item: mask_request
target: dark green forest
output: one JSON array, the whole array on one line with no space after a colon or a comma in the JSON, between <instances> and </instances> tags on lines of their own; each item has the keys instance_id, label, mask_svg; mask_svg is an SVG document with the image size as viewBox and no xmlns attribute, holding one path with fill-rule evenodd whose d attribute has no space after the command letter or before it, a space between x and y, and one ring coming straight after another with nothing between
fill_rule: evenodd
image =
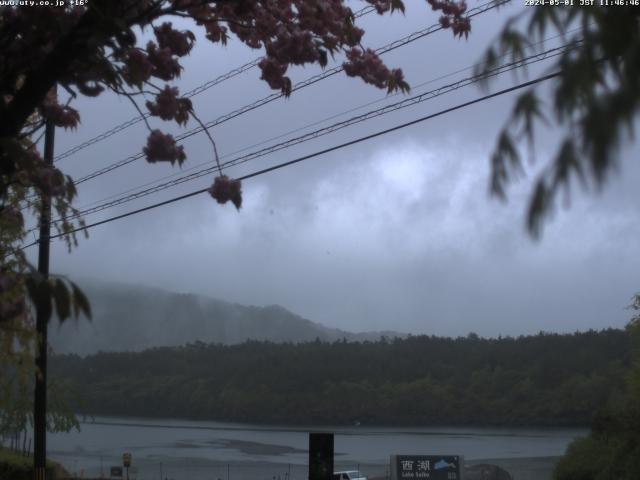
<instances>
[{"instance_id":1,"label":"dark green forest","mask_svg":"<svg viewBox=\"0 0 640 480\"><path fill-rule=\"evenodd\" d=\"M610 329L571 334L542 334L512 338L485 339L473 334L456 339L427 336L414 336L404 339L382 339L377 342L353 342L282 344L250 341L234 346L191 344L181 347L156 348L136 353L100 353L84 358L73 355L53 356L51 363L52 377L58 382L68 384L76 399L79 413L220 420L259 423L305 424L484 425L589 425L598 410L623 398L631 351L629 335L625 331Z\"/></svg>"}]
</instances>

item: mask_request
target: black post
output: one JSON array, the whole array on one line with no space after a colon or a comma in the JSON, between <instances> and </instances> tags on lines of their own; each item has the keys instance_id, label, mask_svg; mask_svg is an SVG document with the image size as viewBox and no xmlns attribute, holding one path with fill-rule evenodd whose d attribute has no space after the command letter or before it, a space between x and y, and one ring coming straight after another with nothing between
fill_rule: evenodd
<instances>
[{"instance_id":1,"label":"black post","mask_svg":"<svg viewBox=\"0 0 640 480\"><path fill-rule=\"evenodd\" d=\"M46 446L47 372L47 320L41 308L36 307L36 317L37 347L35 362L36 368L34 408L34 464L35 480L46 480ZM49 272L51 200L46 195L42 195L41 202L40 227L38 265L38 271L44 278L48 278ZM51 120L47 120L45 130L44 161L49 165L53 165L53 158L55 126Z\"/></svg>"},{"instance_id":2,"label":"black post","mask_svg":"<svg viewBox=\"0 0 640 480\"><path fill-rule=\"evenodd\" d=\"M309 480L332 480L333 476L334 458L334 437L333 433L309 433Z\"/></svg>"}]
</instances>

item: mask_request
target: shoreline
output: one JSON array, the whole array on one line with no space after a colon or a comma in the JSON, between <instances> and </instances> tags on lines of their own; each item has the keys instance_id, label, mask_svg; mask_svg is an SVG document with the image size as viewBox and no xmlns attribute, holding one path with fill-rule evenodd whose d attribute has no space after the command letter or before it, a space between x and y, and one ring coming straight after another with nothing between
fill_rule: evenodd
<instances>
[{"instance_id":1,"label":"shoreline","mask_svg":"<svg viewBox=\"0 0 640 480\"><path fill-rule=\"evenodd\" d=\"M466 427L474 429L501 430L517 429L522 430L551 430L562 429L589 430L590 424L585 425L572 423L562 424L517 424L457 423L405 424L401 423L359 424L344 423L328 424L280 423L258 422L199 418L195 417L153 416L118 414L88 413L75 413L81 424L86 424L162 428L232 429L241 430L294 431L343 429L387 429L394 428L399 430L406 429L431 429L444 428L461 429ZM212 424L217 426L202 426L201 423ZM201 425L191 425L196 423Z\"/></svg>"},{"instance_id":2,"label":"shoreline","mask_svg":"<svg viewBox=\"0 0 640 480\"><path fill-rule=\"evenodd\" d=\"M559 432L573 431L573 439L585 436L589 433L590 427L584 426L543 425L539 426L499 425L479 425L469 424L465 425L447 424L415 425L365 425L335 424L331 425L285 424L255 424L239 422L210 420L196 420L184 418L144 417L137 416L121 417L100 414L92 416L87 415L79 420L81 426L163 429L178 430L186 429L204 431L233 432L252 432L297 433L320 432L333 433L337 435L368 435L381 433L402 435L406 434L423 436L427 437L480 435L488 437L540 437Z\"/></svg>"},{"instance_id":3,"label":"shoreline","mask_svg":"<svg viewBox=\"0 0 640 480\"><path fill-rule=\"evenodd\" d=\"M158 478L158 473L162 472L162 478L168 480L181 480L185 478L192 480L274 480L306 480L309 466L305 463L289 463L285 461L249 460L215 461L201 458L197 459L185 457L158 457L154 459L138 460L136 467L139 473L138 480L144 480ZM464 459L465 468L477 465L495 465L508 472L514 480L553 480L553 471L561 456L547 456L545 457L527 457L472 459ZM385 480L389 478L390 467L389 463L361 463L336 459L334 463L334 471L349 470L360 470L371 480ZM107 462L102 473L97 466L83 469L82 474L98 477L107 470ZM64 459L57 455L53 455L56 461L60 462L71 472L70 465L65 465Z\"/></svg>"},{"instance_id":4,"label":"shoreline","mask_svg":"<svg viewBox=\"0 0 640 480\"><path fill-rule=\"evenodd\" d=\"M52 435L49 442L51 457L59 461L70 471L92 477L108 473L108 468L122 464L122 451L131 453L139 473L137 480L276 480L306 480L308 473L308 429L268 428L261 426L159 419L141 422L131 418L94 417L95 423L84 424L80 432ZM444 454L463 455L465 466L489 464L508 471L514 480L552 480L553 470L568 444L582 432L548 429L481 429L470 427L438 427L430 429L396 427L389 429L358 426L340 429L321 427L336 434L334 471L361 470L372 480L387 479L391 454ZM311 431L322 430L316 426Z\"/></svg>"}]
</instances>

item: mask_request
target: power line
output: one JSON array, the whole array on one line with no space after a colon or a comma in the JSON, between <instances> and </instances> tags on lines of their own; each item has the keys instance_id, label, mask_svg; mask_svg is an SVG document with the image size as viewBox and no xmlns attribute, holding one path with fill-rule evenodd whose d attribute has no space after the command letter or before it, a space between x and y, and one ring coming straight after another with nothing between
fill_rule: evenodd
<instances>
[{"instance_id":1,"label":"power line","mask_svg":"<svg viewBox=\"0 0 640 480\"><path fill-rule=\"evenodd\" d=\"M205 124L205 129L197 127L176 137L176 141L181 141L205 130L225 122L243 114L258 108L284 96L282 93L275 93L270 95L238 109ZM415 32L409 35L377 49L376 53L383 54L398 48L443 29L441 25L437 23L423 30ZM144 157L144 153L140 152L117 162L102 168L82 177L74 182L75 186L124 166ZM338 73L344 69L341 65L298 83L292 88L292 92L306 87ZM476 16L508 3L512 0L493 0L469 10L468 14L469 18ZM79 145L77 151L99 141L98 137L105 135L110 136L124 128L131 122L136 123L150 116L146 113L145 116L139 116L96 137L95 142L91 140L84 146ZM198 94L200 89L205 89L219 82L218 80L232 73L232 71L224 75L204 84L188 93ZM365 7L355 14L356 17L364 15L376 9L372 7ZM242 69L249 66L252 62L237 68ZM260 58L253 61L258 63ZM21 209L28 208L28 205Z\"/></svg>"},{"instance_id":2,"label":"power line","mask_svg":"<svg viewBox=\"0 0 640 480\"><path fill-rule=\"evenodd\" d=\"M481 81L561 55L567 51L577 47L575 44L553 48L548 50L517 61L508 63L495 68L483 74L478 74L438 88L362 114L268 147L250 153L222 163L221 168L226 169L308 141L334 132L350 126L405 108L412 106ZM64 220L82 217L125 203L135 200L180 184L195 180L218 170L218 166L211 166L170 181L153 186L80 211ZM57 223L64 219L57 219Z\"/></svg>"},{"instance_id":3,"label":"power line","mask_svg":"<svg viewBox=\"0 0 640 480\"><path fill-rule=\"evenodd\" d=\"M72 155L150 117L150 113L146 112L112 128L60 154L53 159L56 162ZM195 88L185 93L184 97L192 97L224 81L232 78L254 67L261 61L263 57L259 57ZM208 128L252 110L285 95L281 94L272 94L247 106L227 114L228 118L220 117L207 125ZM74 182L77 185L128 164L143 157L144 153L137 153L122 160L84 176ZM292 91L299 90L324 78L321 74L295 85ZM359 18L377 10L372 6L366 6L355 13L353 18ZM204 130L200 126L176 138L177 142ZM333 72L330 76L339 72L342 68ZM502 3L507 3L511 0L502 0ZM32 198L36 198L35 194Z\"/></svg>"},{"instance_id":4,"label":"power line","mask_svg":"<svg viewBox=\"0 0 640 480\"><path fill-rule=\"evenodd\" d=\"M390 128L386 129L325 149L245 175L236 179L242 181L277 170L323 155L408 127L478 103L537 84L550 79L560 76L561 72L557 71L529 81L457 105ZM207 192L208 188L199 190L122 214L115 216L66 232L66 234L70 234L134 215L198 195ZM49 236L50 239L62 237L65 233ZM37 244L38 241L20 248L25 249Z\"/></svg>"},{"instance_id":5,"label":"power line","mask_svg":"<svg viewBox=\"0 0 640 480\"><path fill-rule=\"evenodd\" d=\"M226 169L284 149L334 132L355 124L411 106L418 104L472 84L561 55L566 52L578 47L581 42L579 41L572 44L553 48L524 58L514 62L506 63L484 73L465 78L438 88L365 113L314 131L236 158L222 163L221 168ZM88 215L153 194L180 184L195 180L218 170L218 166L210 166L179 178L128 194L107 202L101 203L92 207L85 208L70 216L56 219L54 223L70 220Z\"/></svg>"},{"instance_id":6,"label":"power line","mask_svg":"<svg viewBox=\"0 0 640 480\"><path fill-rule=\"evenodd\" d=\"M381 115L414 105L479 81L483 80L557 56L578 47L582 41L578 40L571 44L553 48L529 56L516 61L501 65L480 75L468 77L430 91L383 107L308 133L234 159L223 163L221 167L225 169L316 138ZM216 170L218 167L208 167L188 175L142 190L135 192L136 188L141 188L152 184L156 181L141 185L120 194L108 197L101 201L96 201L72 215L64 218L58 218L55 222L77 218L95 213L121 204L126 203L189 181L195 180ZM468 67L420 84L418 86L426 85L435 81L472 68ZM330 117L329 119L363 108L361 106ZM252 147L246 147L235 152L239 153ZM287 134L283 134L271 139L281 138ZM104 201L119 196L121 197L107 202ZM544 40L540 43L556 38L556 36ZM380 100L363 105L367 106L380 101ZM291 133L308 127L310 125L295 130ZM327 119L309 125L321 123ZM163 178L172 178L174 174ZM253 146L259 145L267 142L262 142Z\"/></svg>"},{"instance_id":7,"label":"power line","mask_svg":"<svg viewBox=\"0 0 640 480\"><path fill-rule=\"evenodd\" d=\"M73 155L78 152L110 137L121 131L126 129L141 122L152 115L146 111L143 115L139 115L128 120L82 143L71 148L55 157L55 163ZM243 65L201 85L188 92L182 96L190 98L216 85L232 78L256 66L261 61L262 57L260 57Z\"/></svg>"},{"instance_id":8,"label":"power line","mask_svg":"<svg viewBox=\"0 0 640 480\"><path fill-rule=\"evenodd\" d=\"M259 142L243 147L228 154L222 155L220 159L226 158L232 155L238 154L259 146L269 143L271 141L277 140L286 136L309 128L321 124L325 122L356 111L396 96L401 94L397 92L386 96L339 113L294 129ZM107 196L101 200L94 201L81 208L81 212L85 212L97 205L111 199L135 192L137 189L150 186L160 181L169 179L196 169L205 165L210 165L211 162L204 162L192 166L180 172L176 172L157 179L115 194ZM556 54L550 55L553 49L521 59L517 62L502 65L497 69L501 69L509 65L513 65L535 58L535 60L522 66L527 66L532 63L542 60L557 56ZM469 66L421 83L414 86L414 90L424 86L449 77L462 72L472 69L477 66ZM226 168L228 163L235 162L234 164L245 163L244 157L241 157L241 161L234 160L230 162L226 162L221 165L223 169ZM531 46L539 45L563 35L558 35L544 39ZM454 82L454 84L446 85L440 88L422 95L426 95L439 90L446 89L459 82ZM579 29L579 27L564 33L566 34ZM582 42L578 41L573 45L577 46ZM501 58L507 57L510 54L504 54ZM567 51L572 47L565 45ZM207 169L208 174L212 169ZM288 142L295 140L296 139L292 139ZM332 126L325 128L332 128ZM368 112L370 115L372 112ZM458 81L463 82L464 80Z\"/></svg>"},{"instance_id":9,"label":"power line","mask_svg":"<svg viewBox=\"0 0 640 480\"><path fill-rule=\"evenodd\" d=\"M151 116L149 112L145 112L143 116L138 115L86 141L71 148L55 157L55 163L62 160L88 147L106 139L138 123ZM257 66L264 57L259 57L251 61L202 84L187 92L183 96L189 98L197 95L216 85L243 73ZM354 13L354 18L359 18L375 11L375 7L371 6L367 6Z\"/></svg>"},{"instance_id":10,"label":"power line","mask_svg":"<svg viewBox=\"0 0 640 480\"><path fill-rule=\"evenodd\" d=\"M283 97L284 93L273 93L254 102L239 108L205 124L206 129L216 126L256 109ZM384 54L439 31L444 28L438 23L425 29L418 31L377 49L375 53ZM144 153L140 152L131 156L95 171L75 181L77 185L122 167L144 157ZM340 65L316 75L294 85L290 92L297 91L334 75L342 71L344 67ZM510 2L512 0L500 0L489 2L469 10L468 17L473 17ZM177 136L175 141L181 141L205 130L199 126Z\"/></svg>"}]
</instances>

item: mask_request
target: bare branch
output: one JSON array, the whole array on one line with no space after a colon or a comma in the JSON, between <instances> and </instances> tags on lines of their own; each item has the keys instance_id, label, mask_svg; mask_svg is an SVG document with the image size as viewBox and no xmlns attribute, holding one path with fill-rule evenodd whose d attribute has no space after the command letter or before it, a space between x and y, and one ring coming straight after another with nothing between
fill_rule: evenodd
<instances>
[{"instance_id":1,"label":"bare branch","mask_svg":"<svg viewBox=\"0 0 640 480\"><path fill-rule=\"evenodd\" d=\"M115 93L125 96L134 106L140 115L141 119L143 120L147 127L149 131L153 130L147 120L147 116L142 111L136 102L132 95L125 91L110 87Z\"/></svg>"},{"instance_id":2,"label":"bare branch","mask_svg":"<svg viewBox=\"0 0 640 480\"><path fill-rule=\"evenodd\" d=\"M208 129L195 113L193 109L191 109L190 112L192 116L200 126L203 130L209 139L212 144L214 151L215 159L218 169L220 175L222 175L222 171L217 150L216 144L210 133Z\"/></svg>"}]
</instances>

